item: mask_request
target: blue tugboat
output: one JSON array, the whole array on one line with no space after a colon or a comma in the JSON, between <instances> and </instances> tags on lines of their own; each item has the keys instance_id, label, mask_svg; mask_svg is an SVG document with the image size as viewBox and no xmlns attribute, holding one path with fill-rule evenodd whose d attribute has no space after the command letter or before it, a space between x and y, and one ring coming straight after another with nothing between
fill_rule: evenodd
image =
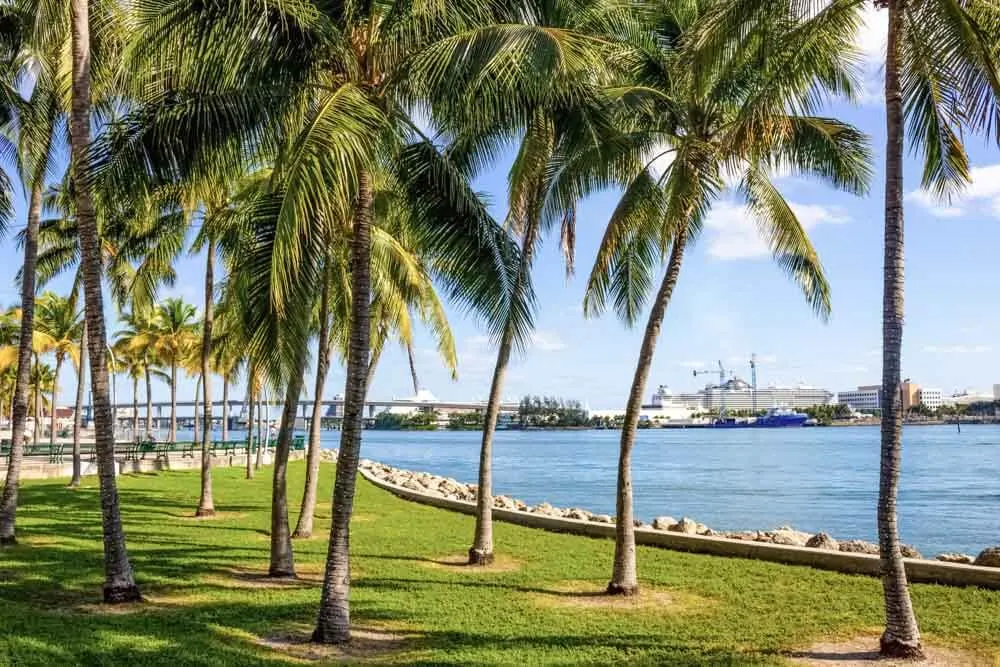
<instances>
[{"instance_id":1,"label":"blue tugboat","mask_svg":"<svg viewBox=\"0 0 1000 667\"><path fill-rule=\"evenodd\" d=\"M791 427L801 427L805 425L808 419L808 415L783 408L771 408L764 416L746 419L722 416L711 425L715 428L768 428Z\"/></svg>"}]
</instances>

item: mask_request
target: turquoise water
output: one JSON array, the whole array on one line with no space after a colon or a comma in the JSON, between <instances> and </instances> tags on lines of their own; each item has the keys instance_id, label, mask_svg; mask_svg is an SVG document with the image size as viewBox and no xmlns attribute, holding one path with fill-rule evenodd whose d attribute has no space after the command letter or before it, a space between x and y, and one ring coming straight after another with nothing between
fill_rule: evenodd
<instances>
[{"instance_id":1,"label":"turquoise water","mask_svg":"<svg viewBox=\"0 0 1000 667\"><path fill-rule=\"evenodd\" d=\"M835 428L640 431L632 463L637 517L650 522L657 515L689 516L718 530L767 529L787 524L808 532L825 531L840 539L856 538L874 541L880 435L875 427ZM1000 544L1000 426L964 426L960 435L953 426L908 427L905 431L899 513L901 538L928 555L951 550L975 554L984 546ZM561 507L575 506L613 515L619 432L613 431L499 432L495 439L494 493L514 496L533 504L545 501ZM400 467L431 472L474 483L478 475L479 432L407 432L365 431L361 456ZM323 432L324 447L337 447L340 432Z\"/></svg>"}]
</instances>

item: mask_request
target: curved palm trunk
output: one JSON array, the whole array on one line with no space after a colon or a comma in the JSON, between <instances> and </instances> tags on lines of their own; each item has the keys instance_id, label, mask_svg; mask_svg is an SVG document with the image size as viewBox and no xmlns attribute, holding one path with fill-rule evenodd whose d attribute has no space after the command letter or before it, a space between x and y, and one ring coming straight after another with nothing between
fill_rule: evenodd
<instances>
[{"instance_id":1,"label":"curved palm trunk","mask_svg":"<svg viewBox=\"0 0 1000 667\"><path fill-rule=\"evenodd\" d=\"M42 206L42 179L36 178L32 190L24 246L24 261L22 273L21 305L22 311L18 348L18 361L12 412L12 436L6 478L0 502L0 547L16 544L16 516L21 467L24 449L24 437L28 406L28 395L32 357L32 343L34 327L34 311L37 247L37 242Z\"/></svg>"},{"instance_id":2,"label":"curved palm trunk","mask_svg":"<svg viewBox=\"0 0 1000 667\"><path fill-rule=\"evenodd\" d=\"M74 412L72 456L72 477L70 487L78 487L81 482L82 469L81 454L82 421L87 359L87 345L88 335L86 323L84 323L81 339L80 361L78 371L78 379Z\"/></svg>"},{"instance_id":3,"label":"curved palm trunk","mask_svg":"<svg viewBox=\"0 0 1000 667\"><path fill-rule=\"evenodd\" d=\"M49 442L50 446L55 444L57 409L56 411L59 386L59 379L64 358L62 354L57 354L52 393Z\"/></svg>"},{"instance_id":4,"label":"curved palm trunk","mask_svg":"<svg viewBox=\"0 0 1000 667\"><path fill-rule=\"evenodd\" d=\"M288 517L287 486L287 467L299 396L302 388L305 355L307 350L303 348L295 370L289 380L284 403L281 424L274 456L274 471L272 489L271 530L271 543L269 577L295 577L293 552Z\"/></svg>"},{"instance_id":5,"label":"curved palm trunk","mask_svg":"<svg viewBox=\"0 0 1000 667\"><path fill-rule=\"evenodd\" d=\"M885 72L885 95L887 127L884 250L883 355L880 478L877 517L886 624L880 643L882 656L902 658L922 656L920 634L910 597L898 533L896 502L901 459L902 411L900 391L900 366L904 308L904 236L902 165L903 151L903 127L902 94L899 75L902 29L902 1L893 0L888 3L889 11L888 41Z\"/></svg>"},{"instance_id":6,"label":"curved palm trunk","mask_svg":"<svg viewBox=\"0 0 1000 667\"><path fill-rule=\"evenodd\" d=\"M313 529L315 510L317 499L318 481L321 453L321 438L322 398L329 365L330 344L329 339L329 300L330 294L329 277L327 276L322 287L320 310L320 324L317 366L314 391L314 399L307 456L306 477L300 513L293 536L297 538L307 538L311 536Z\"/></svg>"},{"instance_id":7,"label":"curved palm trunk","mask_svg":"<svg viewBox=\"0 0 1000 667\"><path fill-rule=\"evenodd\" d=\"M145 420L145 428L147 438L151 436L153 431L152 422L152 409L151 386L151 377L149 365L148 363L144 365L145 387L146 411Z\"/></svg>"},{"instance_id":8,"label":"curved palm trunk","mask_svg":"<svg viewBox=\"0 0 1000 667\"><path fill-rule=\"evenodd\" d=\"M408 342L406 343L406 347L414 395L415 397L419 391L419 384L418 377L415 366L415 362L412 344Z\"/></svg>"},{"instance_id":9,"label":"curved palm trunk","mask_svg":"<svg viewBox=\"0 0 1000 667\"><path fill-rule=\"evenodd\" d=\"M76 191L75 203L81 250L87 325L91 334L88 341L91 364L91 377L95 422L95 434L100 486L105 572L104 601L114 603L140 600L141 596L133 575L121 522L118 492L115 478L114 437L108 378L107 346L101 286L102 268L96 218L88 179L84 177L88 170L86 151L90 142L90 43L87 0L71 0L72 63L73 67L72 100L70 123L74 180Z\"/></svg>"},{"instance_id":10,"label":"curved palm trunk","mask_svg":"<svg viewBox=\"0 0 1000 667\"><path fill-rule=\"evenodd\" d=\"M177 380L177 366L176 362L171 362L171 406L170 425L168 439L169 442L176 442L177 432L176 402Z\"/></svg>"},{"instance_id":11,"label":"curved palm trunk","mask_svg":"<svg viewBox=\"0 0 1000 667\"><path fill-rule=\"evenodd\" d=\"M253 453L254 449L254 410L255 398L253 388L253 369L251 367L248 373L249 378L247 390L248 388L249 401L247 427L247 444L245 474L247 480L254 479Z\"/></svg>"},{"instance_id":12,"label":"curved palm trunk","mask_svg":"<svg viewBox=\"0 0 1000 667\"><path fill-rule=\"evenodd\" d=\"M493 506L492 487L492 448L502 398L501 394L513 344L514 330L509 324L502 333L484 420L480 454L476 521L473 545L468 552L468 564L473 565L488 565L494 561L492 510ZM528 279L535 245L539 229L539 220L537 216L525 226L522 244L522 255L512 299L519 299Z\"/></svg>"},{"instance_id":13,"label":"curved palm trunk","mask_svg":"<svg viewBox=\"0 0 1000 667\"><path fill-rule=\"evenodd\" d=\"M211 371L210 364L213 321L214 283L214 265L215 245L214 238L208 241L205 277L205 298L201 363L204 417L202 427L201 495L195 516L209 516L215 514L213 496L211 467L212 461L211 443L212 433L212 412Z\"/></svg>"},{"instance_id":14,"label":"curved palm trunk","mask_svg":"<svg viewBox=\"0 0 1000 667\"><path fill-rule=\"evenodd\" d=\"M631 460L645 387L664 316L679 275L687 240L686 227L678 233L673 242L666 272L651 309L643 338L627 405L621 434L617 481L615 547L612 577L607 588L608 594L635 595L639 589L637 576L631 471Z\"/></svg>"},{"instance_id":15,"label":"curved palm trunk","mask_svg":"<svg viewBox=\"0 0 1000 667\"><path fill-rule=\"evenodd\" d=\"M351 276L352 300L344 411L334 490L331 529L321 602L312 641L323 643L344 643L350 640L349 592L350 588L349 541L362 432L362 413L367 387L368 358L370 350L370 285L372 184L370 174L362 170L359 174L357 204L353 225Z\"/></svg>"}]
</instances>

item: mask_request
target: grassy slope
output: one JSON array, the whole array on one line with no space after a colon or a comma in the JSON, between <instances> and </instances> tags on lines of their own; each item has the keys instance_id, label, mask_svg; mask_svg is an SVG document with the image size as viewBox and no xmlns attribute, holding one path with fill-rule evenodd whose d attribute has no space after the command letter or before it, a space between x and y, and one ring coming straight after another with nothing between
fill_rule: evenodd
<instances>
[{"instance_id":1,"label":"grassy slope","mask_svg":"<svg viewBox=\"0 0 1000 667\"><path fill-rule=\"evenodd\" d=\"M465 552L474 527L470 518L407 503L361 482L352 532L353 565L352 614L357 625L409 631L416 637L406 650L381 659L409 664L601 664L622 661L700 665L781 663L779 653L822 637L850 634L880 625L880 593L878 581L796 567L639 548L642 582L672 598L676 604L623 610L565 605L559 591L586 581L596 591L606 582L612 551L611 542L548 533L501 524L495 530L499 549L523 564L516 572L475 573L433 566L427 560ZM297 566L314 580L282 588L262 587L233 576L233 569L265 570L268 551L269 475L247 483L236 468L215 470L217 507L226 515L210 522L189 519L198 499L198 476L194 472L128 476L120 480L132 561L151 603L135 611L112 614L94 606L101 582L100 527L95 479L74 494L59 481L25 484L19 528L23 544L0 555L0 664L287 664L290 658L254 643L256 636L310 629L320 594L315 578L321 571L325 552L332 468L323 469L317 538L296 542ZM924 633L936 641L995 650L1000 641L1000 593L918 585L913 591ZM297 507L304 468L296 462L289 475L293 505Z\"/></svg>"}]
</instances>

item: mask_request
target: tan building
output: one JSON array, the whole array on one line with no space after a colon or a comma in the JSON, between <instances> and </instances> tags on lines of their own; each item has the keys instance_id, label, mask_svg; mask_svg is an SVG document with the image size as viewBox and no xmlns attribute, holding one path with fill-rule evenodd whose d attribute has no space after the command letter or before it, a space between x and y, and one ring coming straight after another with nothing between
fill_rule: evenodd
<instances>
[{"instance_id":1,"label":"tan building","mask_svg":"<svg viewBox=\"0 0 1000 667\"><path fill-rule=\"evenodd\" d=\"M902 402L902 409L907 412L920 404L920 396L921 388L919 384L912 383L908 378L901 383L900 387Z\"/></svg>"}]
</instances>

